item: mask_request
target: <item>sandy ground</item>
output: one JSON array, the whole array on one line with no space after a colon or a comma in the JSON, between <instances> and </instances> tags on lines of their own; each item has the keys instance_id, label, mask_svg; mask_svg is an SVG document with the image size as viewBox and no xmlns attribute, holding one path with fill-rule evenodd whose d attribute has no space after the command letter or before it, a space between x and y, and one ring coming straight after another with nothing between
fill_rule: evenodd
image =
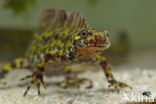
<instances>
[{"instance_id":1,"label":"sandy ground","mask_svg":"<svg viewBox=\"0 0 156 104\"><path fill-rule=\"evenodd\" d=\"M82 85L80 89L73 89L75 88L69 89L64 89L59 87L55 85L52 83L57 81L62 80L62 77L55 77L45 78L46 82L50 84L47 85L47 90L43 89L44 88L41 89L42 93L42 95L41 96L37 96L37 91L35 87L32 88L29 92L27 96L25 97L22 96L24 91L26 87L19 87L19 83L17 79L21 77L21 73L23 73L27 75L28 71L15 71L9 74L8 79L7 79L9 84L5 86L1 86L0 91L0 104L124 104L127 102L131 102L131 100L125 99L125 96L127 96L131 99L132 95L133 94L138 96L137 98L139 102L139 97L143 97L142 94L143 91L151 91L152 95L152 96L156 97L156 86L155 88L156 82L156 75L155 77L156 70L152 69L151 69L147 71L147 69L142 69L136 68L127 72L127 70L122 70L124 69L114 71L114 73L115 77L119 80L127 83L133 86L133 90L127 89L122 89L120 92L114 91L108 88L108 83L107 83L102 71L94 72L86 72L82 74L80 74L80 78L84 76L88 78L93 80L94 88L90 89L86 89L84 88L86 84Z\"/></svg>"},{"instance_id":2,"label":"sandy ground","mask_svg":"<svg viewBox=\"0 0 156 104\"><path fill-rule=\"evenodd\" d=\"M125 89L121 89L120 92L115 91L109 88L108 89L108 84L102 71L102 70L95 72L88 71L84 73L80 74L80 77L85 77L90 79L93 80L94 87L91 89L85 89L86 84L82 85L80 89L73 88L68 89L64 89L54 85L54 82L57 82L63 80L63 77L59 76L51 77L45 77L45 82L47 82L47 90L41 88L41 91L42 95L40 96L37 95L37 90L35 86L29 91L27 96L25 97L22 96L26 88L26 86L21 86L26 82L19 82L19 79L26 75L30 73L26 70L17 70L9 74L7 79L8 83L9 84L4 86L0 85L0 104L156 104L156 102L154 103L142 103L147 101L149 101L147 102L153 101L154 98L156 98L156 77L155 72L156 74L156 68L154 68L155 64L151 64L151 61L152 62L155 62L153 57L153 61L151 60L147 60L154 56L150 55L145 56L146 55L137 54L139 55L133 56L132 55L133 61L129 62L129 64L124 64L123 66L117 67L113 67L113 73L116 79L121 81L127 83L133 87L133 89L131 90L127 88ZM150 96L152 97L147 97L142 94L145 91L150 91L152 95ZM143 55L146 60L142 60L141 58ZM150 64L145 65L146 62L150 63ZM143 67L147 65L148 68ZM135 102L141 102L139 103L133 103Z\"/></svg>"}]
</instances>

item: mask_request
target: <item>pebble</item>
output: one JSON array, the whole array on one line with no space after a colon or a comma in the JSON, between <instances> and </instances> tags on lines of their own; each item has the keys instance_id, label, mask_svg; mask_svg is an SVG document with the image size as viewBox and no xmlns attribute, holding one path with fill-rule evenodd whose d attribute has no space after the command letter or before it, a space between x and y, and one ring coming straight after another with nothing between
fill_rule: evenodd
<instances>
[{"instance_id":1,"label":"pebble","mask_svg":"<svg viewBox=\"0 0 156 104\"><path fill-rule=\"evenodd\" d=\"M72 98L68 98L65 102L65 104L73 104L73 99Z\"/></svg>"},{"instance_id":2,"label":"pebble","mask_svg":"<svg viewBox=\"0 0 156 104\"><path fill-rule=\"evenodd\" d=\"M86 93L86 96L89 97L93 97L95 95L92 93Z\"/></svg>"},{"instance_id":3,"label":"pebble","mask_svg":"<svg viewBox=\"0 0 156 104\"><path fill-rule=\"evenodd\" d=\"M143 94L141 95L149 97L152 95L150 91L145 91L141 93Z\"/></svg>"}]
</instances>

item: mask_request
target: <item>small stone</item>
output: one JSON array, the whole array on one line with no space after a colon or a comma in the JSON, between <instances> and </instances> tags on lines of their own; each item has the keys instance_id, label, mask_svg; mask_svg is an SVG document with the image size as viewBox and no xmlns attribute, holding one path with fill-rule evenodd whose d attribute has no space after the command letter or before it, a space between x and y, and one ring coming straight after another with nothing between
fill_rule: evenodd
<instances>
[{"instance_id":1,"label":"small stone","mask_svg":"<svg viewBox=\"0 0 156 104\"><path fill-rule=\"evenodd\" d=\"M92 93L86 93L86 96L89 97L93 97L95 95Z\"/></svg>"},{"instance_id":2,"label":"small stone","mask_svg":"<svg viewBox=\"0 0 156 104\"><path fill-rule=\"evenodd\" d=\"M73 99L72 98L68 98L65 103L66 104L73 104Z\"/></svg>"},{"instance_id":3,"label":"small stone","mask_svg":"<svg viewBox=\"0 0 156 104\"><path fill-rule=\"evenodd\" d=\"M141 93L143 94L141 95L149 97L152 95L150 91L145 91Z\"/></svg>"}]
</instances>

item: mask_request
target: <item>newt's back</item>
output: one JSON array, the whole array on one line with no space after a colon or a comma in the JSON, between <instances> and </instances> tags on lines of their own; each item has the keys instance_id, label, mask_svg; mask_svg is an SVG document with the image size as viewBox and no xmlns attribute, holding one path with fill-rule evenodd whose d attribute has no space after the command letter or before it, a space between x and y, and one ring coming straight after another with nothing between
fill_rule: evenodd
<instances>
[{"instance_id":1,"label":"newt's back","mask_svg":"<svg viewBox=\"0 0 156 104\"><path fill-rule=\"evenodd\" d=\"M74 33L76 33L78 31L87 27L87 25L85 22L84 18L83 18L78 14L80 13L71 13L73 14L68 13L63 10L47 9L42 15L42 17L40 23L40 32L36 34L34 34L34 37L32 42L28 50L26 55L32 62L39 63L40 61L44 56L47 51L53 53L57 53L62 56L64 55L66 58L67 53L69 53L70 48L72 45L72 40Z\"/></svg>"}]
</instances>

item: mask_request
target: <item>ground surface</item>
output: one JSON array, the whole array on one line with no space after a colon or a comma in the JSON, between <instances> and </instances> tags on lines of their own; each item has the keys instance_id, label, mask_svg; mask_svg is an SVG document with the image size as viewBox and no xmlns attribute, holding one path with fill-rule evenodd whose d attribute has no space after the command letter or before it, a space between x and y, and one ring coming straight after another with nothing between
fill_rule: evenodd
<instances>
[{"instance_id":1,"label":"ground surface","mask_svg":"<svg viewBox=\"0 0 156 104\"><path fill-rule=\"evenodd\" d=\"M141 103L134 103L137 104L146 104L146 103L142 103L142 97L145 99L142 95L142 92L146 91L150 91L152 93L152 97L156 98L156 77L155 72L156 74L156 68L154 68L155 64L150 63L153 62L156 62L154 61L156 57L153 58L153 55L150 54L145 56L146 55L139 54L137 55L132 57L133 61L129 62L129 63L119 67L113 67L113 73L116 79L127 83L132 86L133 86L133 90L127 89L122 89L119 94L117 91L113 91L107 87L109 85L108 84L102 71L103 70L101 70L94 72L88 71L84 73L80 74L80 77L86 77L92 80L93 80L94 88L90 89L85 89L85 84L83 87L82 85L80 89L63 89L53 84L56 82L62 80L61 76L50 77L46 77L45 80L48 84L47 85L47 90L46 90L42 88L41 90L42 94L40 97L37 95L37 91L35 86L31 89L26 97L22 96L26 88L26 86L22 87L19 86L19 82L18 80L22 77L31 72L29 72L25 70L21 70L15 71L9 74L7 79L8 81L8 85L4 86L0 86L0 104L132 104L130 103L135 100ZM152 100L151 97L148 97L148 100ZM141 60L143 56L146 60ZM156 104L156 103L147 103L149 104ZM149 63L148 65L145 65L145 63ZM125 96L129 98L129 102L128 100ZM144 67L147 66L146 68ZM92 67L87 67L90 68Z\"/></svg>"},{"instance_id":2,"label":"ground surface","mask_svg":"<svg viewBox=\"0 0 156 104\"><path fill-rule=\"evenodd\" d=\"M119 80L127 83L133 86L134 88L133 90L125 89L124 89L119 93L115 91L110 90L107 86L108 84L106 81L102 71L96 72L87 72L80 75L80 77L85 76L93 80L94 82L94 88L89 90L84 89L84 85L79 89L65 89L67 90L58 87L52 84L53 85L47 84L48 89L47 90L41 89L42 91L42 96L37 96L37 92L35 87L31 89L27 96L24 98L22 95L25 90L25 87L21 87L17 86L18 82L17 78L22 75L20 75L15 72L13 72L9 77L11 78L8 78L10 85L4 86L6 87L1 87L0 94L0 104L70 104L70 101L73 101L73 104L124 104L128 101L127 100L122 98L124 97L123 93L127 94L131 98L132 94L141 96L142 91L151 91L153 96L156 96L156 86L155 88L156 82L156 76L154 75L156 71L151 69L147 71L146 68L142 70L138 68L130 70L127 74L127 71L122 69L114 72L115 77ZM53 77L49 78L45 78L48 83L52 83L58 80L59 80L63 79L59 77ZM18 74L15 76L17 77L13 79L13 75ZM21 71L19 72L25 73L27 72ZM69 99L69 103L67 103L68 101Z\"/></svg>"}]
</instances>

